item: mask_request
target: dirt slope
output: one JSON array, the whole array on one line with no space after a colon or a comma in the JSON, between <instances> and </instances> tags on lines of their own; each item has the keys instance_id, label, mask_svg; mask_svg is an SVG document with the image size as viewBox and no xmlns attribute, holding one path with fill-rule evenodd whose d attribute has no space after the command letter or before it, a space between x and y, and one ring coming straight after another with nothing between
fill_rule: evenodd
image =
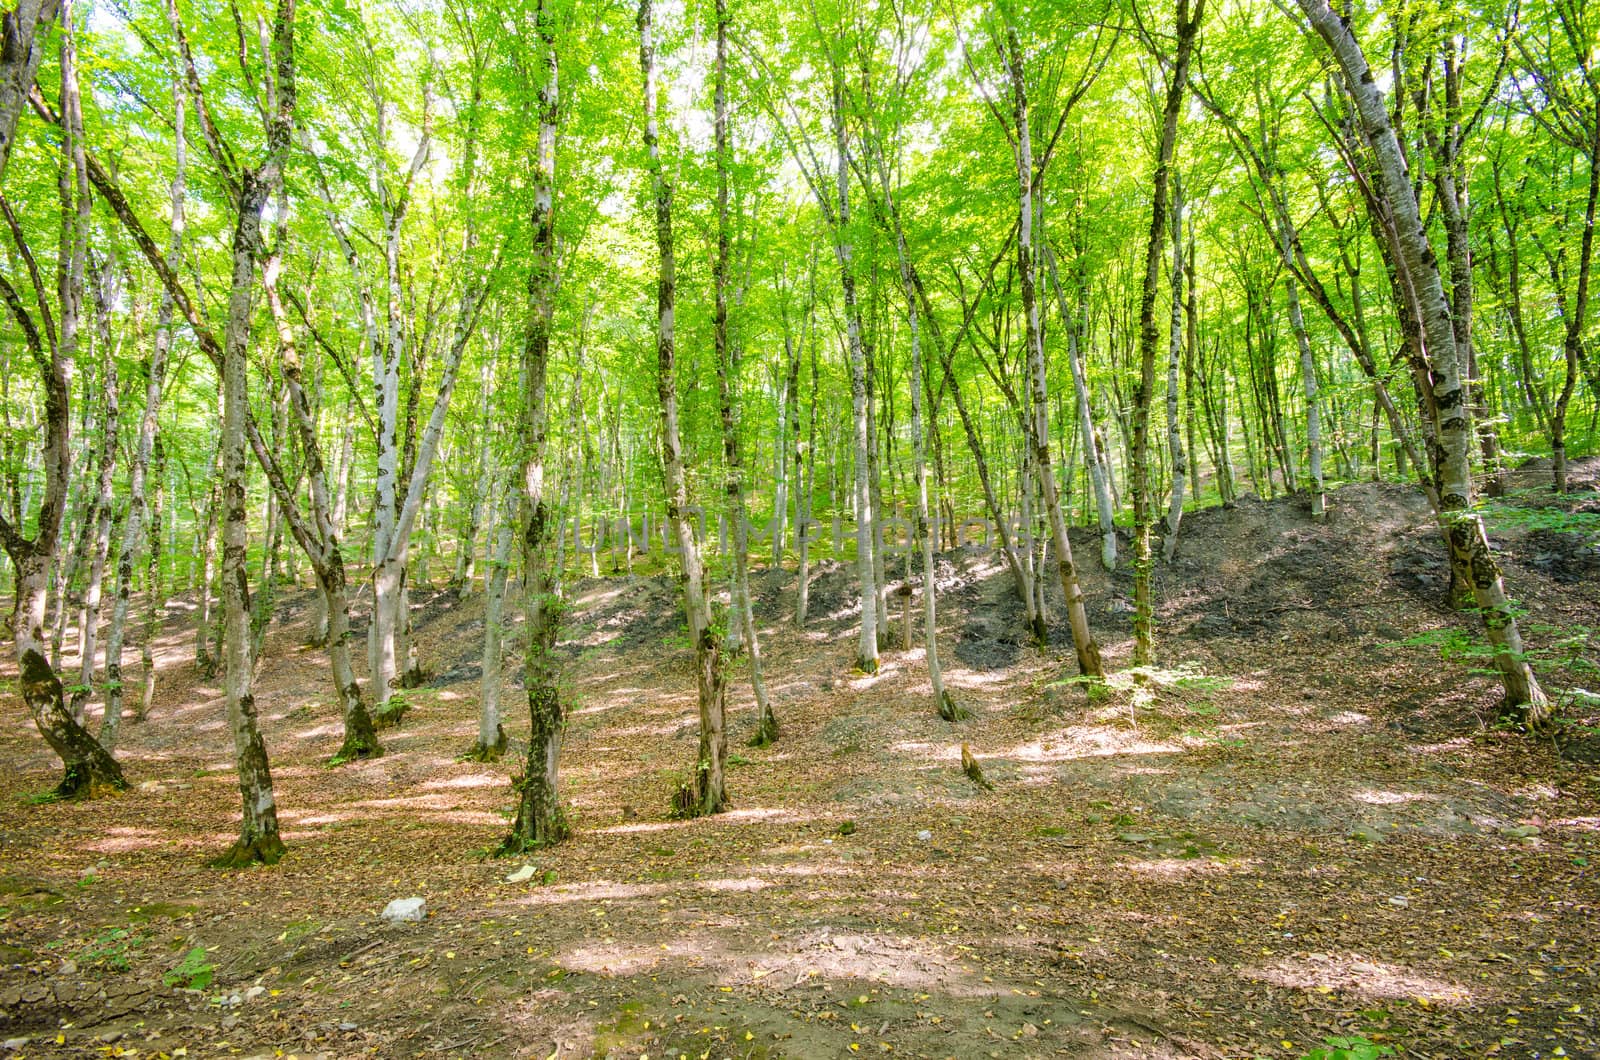
<instances>
[{"instance_id":1,"label":"dirt slope","mask_svg":"<svg viewBox=\"0 0 1600 1060\"><path fill-rule=\"evenodd\" d=\"M160 697L150 720L127 729L121 754L135 791L88 805L29 804L53 779L51 757L7 687L0 712L0 1038L25 1038L20 1055L581 1056L1299 1056L1331 1034L1359 1034L1428 1057L1597 1055L1600 824L1595 701L1571 702L1563 741L1541 744L1491 728L1496 694L1471 658L1439 661L1449 630L1471 628L1439 606L1444 571L1424 507L1403 487L1361 484L1334 493L1326 527L1285 499L1188 514L1177 563L1157 571L1162 669L1140 686L1124 675L1094 701L1073 681L1062 628L1045 651L1026 644L1009 580L992 555L969 549L940 557L942 653L971 720L952 727L934 716L919 652L887 651L881 676L851 675L855 605L847 569L824 564L812 582L813 624L792 629L793 571L758 572L755 594L783 740L765 751L740 747L729 774L736 810L711 821L668 821L668 793L694 753L692 680L672 582L664 577L580 581L565 638L571 713L563 761L577 837L532 861L532 880L507 884L512 865L481 858L508 826L510 766L460 761L474 733L482 603L416 594L424 660L436 674L381 759L326 769L340 737L320 651L301 648L308 608L284 607L257 688L291 855L275 869L219 875L201 866L231 838L237 798L218 686L195 680L179 610L162 646ZM1551 688L1595 687L1593 626L1600 625L1600 556L1594 536L1512 510L1498 519L1501 556ZM1080 544L1093 624L1112 666L1127 665L1129 582L1097 570L1089 538ZM385 927L377 915L390 898L426 897L425 923ZM162 980L197 945L211 982ZM960 742L969 743L996 790L977 789L960 772ZM752 726L742 673L732 695L735 740ZM508 674L510 728L526 732Z\"/></svg>"}]
</instances>

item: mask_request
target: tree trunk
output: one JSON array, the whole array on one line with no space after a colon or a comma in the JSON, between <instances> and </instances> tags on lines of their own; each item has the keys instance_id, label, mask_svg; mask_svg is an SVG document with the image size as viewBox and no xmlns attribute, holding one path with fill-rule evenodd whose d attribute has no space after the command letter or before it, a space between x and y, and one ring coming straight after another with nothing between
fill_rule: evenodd
<instances>
[{"instance_id":1,"label":"tree trunk","mask_svg":"<svg viewBox=\"0 0 1600 1060\"><path fill-rule=\"evenodd\" d=\"M16 8L4 14L4 47L0 51L0 181L2 181L16 136L16 127L35 83L35 77L51 27L61 6L60 0L19 0Z\"/></svg>"},{"instance_id":2,"label":"tree trunk","mask_svg":"<svg viewBox=\"0 0 1600 1060\"><path fill-rule=\"evenodd\" d=\"M1078 312L1070 310L1059 276L1055 256L1047 239L1041 239L1042 254L1057 301L1064 328L1067 332L1068 354L1086 463L1093 491L1101 543L1100 559L1107 572L1115 569L1117 558L1117 540L1114 521L1115 512L1107 474L1096 439L1090 394L1087 384L1082 345L1088 306L1087 286L1083 279L1081 263L1076 265L1074 273L1078 295Z\"/></svg>"},{"instance_id":3,"label":"tree trunk","mask_svg":"<svg viewBox=\"0 0 1600 1060\"><path fill-rule=\"evenodd\" d=\"M1163 560L1170 565L1175 557L1181 523L1188 466L1184 449L1179 412L1179 367L1183 350L1182 309L1184 293L1184 279L1182 237L1183 202L1181 182L1174 173L1171 217L1170 221L1172 249L1170 276L1172 290L1167 378L1166 409L1169 449L1171 461L1171 489L1163 545Z\"/></svg>"},{"instance_id":4,"label":"tree trunk","mask_svg":"<svg viewBox=\"0 0 1600 1060\"><path fill-rule=\"evenodd\" d=\"M75 720L66 703L62 683L45 655L45 606L49 574L57 552L71 474L70 383L76 349L77 323L81 310L90 205L77 88L76 58L69 7L61 50L63 157L58 188L61 207L61 248L65 259L58 270L59 327L56 341L47 352L40 331L14 288L0 276L0 295L22 333L34 361L40 368L45 418L42 454L45 487L38 511L36 536L30 541L0 513L0 542L13 563L16 595L13 637L19 666L20 691L38 730L63 763L64 777L52 794L62 798L92 796L106 790L124 790L128 786L115 759ZM14 75L11 32L15 15L7 16L8 41L0 60L0 80ZM0 150L8 151L13 127L0 109ZM0 83L0 108L4 107L6 85Z\"/></svg>"},{"instance_id":5,"label":"tree trunk","mask_svg":"<svg viewBox=\"0 0 1600 1060\"><path fill-rule=\"evenodd\" d=\"M1028 442L1032 450L1032 463L1048 522L1080 672L1089 678L1104 676L1099 647L1089 628L1086 609L1073 558L1052 465L1048 411L1048 393L1042 335L1037 302L1033 238L1035 176L1029 124L1029 111L1021 49L1014 26L1006 26L1009 71L1012 83L1016 140L1016 164L1019 186L1018 262L1026 332L1030 402Z\"/></svg>"},{"instance_id":6,"label":"tree trunk","mask_svg":"<svg viewBox=\"0 0 1600 1060\"><path fill-rule=\"evenodd\" d=\"M1149 418L1155 383L1154 366L1157 338L1154 310L1159 277L1161 249L1165 239L1168 184L1193 45L1203 13L1206 0L1196 0L1191 18L1188 0L1178 0L1176 16L1177 42L1163 108L1163 121L1152 190L1152 216L1146 245L1139 325L1140 378L1133 411L1132 482L1135 530L1135 608L1134 619L1135 644L1133 661L1137 667L1153 663L1153 632L1151 531L1154 519L1150 483Z\"/></svg>"},{"instance_id":7,"label":"tree trunk","mask_svg":"<svg viewBox=\"0 0 1600 1060\"><path fill-rule=\"evenodd\" d=\"M751 746L766 746L777 740L779 732L765 684L759 639L754 625L748 578L748 525L739 441L732 390L738 369L737 341L730 341L728 294L730 251L728 171L732 161L728 129L726 85L726 62L728 19L725 0L716 0L716 37L714 115L717 177L717 250L713 265L714 297L714 344L719 386L719 401L725 467L727 512L733 523L733 556L734 590L728 626L740 629L750 657L752 691L756 702L757 718ZM774 548L781 552L780 534L774 532Z\"/></svg>"},{"instance_id":8,"label":"tree trunk","mask_svg":"<svg viewBox=\"0 0 1600 1060\"><path fill-rule=\"evenodd\" d=\"M119 553L117 591L107 640L106 659L106 703L100 738L107 750L115 749L124 695L121 656L135 568L141 546L150 558L146 590L154 599L159 572L159 515L146 524L146 482L156 441L167 361L174 327L174 306L171 294L163 289L151 354L145 365L145 403L128 484L129 501ZM180 78L173 78L175 169L170 185L169 268L179 268L184 230L185 175L187 146L185 138L185 96ZM142 640L144 685L138 717L146 716L154 689L154 671L150 641L155 625L147 622Z\"/></svg>"},{"instance_id":9,"label":"tree trunk","mask_svg":"<svg viewBox=\"0 0 1600 1060\"><path fill-rule=\"evenodd\" d=\"M712 625L709 600L699 543L690 513L676 398L675 331L675 264L672 229L672 186L666 178L659 142L656 105L657 81L651 0L640 0L637 22L640 38L640 65L643 78L644 139L654 194L656 242L659 256L658 279L657 381L667 518L678 545L684 573L685 608L695 653L700 724L699 745L692 778L674 796L674 811L681 816L699 816L722 812L728 803L725 787L726 737L724 717L725 681L721 644ZM863 594L864 615L871 606L871 597Z\"/></svg>"},{"instance_id":10,"label":"tree trunk","mask_svg":"<svg viewBox=\"0 0 1600 1060\"><path fill-rule=\"evenodd\" d=\"M199 545L202 559L200 582L197 592L195 619L195 666L201 677L208 680L216 675L219 661L210 648L213 617L211 608L216 559L216 544L220 491L218 485L220 474L221 443L220 436L210 459L207 481L205 522Z\"/></svg>"},{"instance_id":11,"label":"tree trunk","mask_svg":"<svg viewBox=\"0 0 1600 1060\"><path fill-rule=\"evenodd\" d=\"M1409 311L1420 320L1432 382L1425 392L1429 412L1437 424L1434 458L1440 498L1440 520L1449 541L1454 565L1465 568L1501 673L1507 711L1533 731L1543 731L1552 725L1555 711L1539 685L1525 655L1515 613L1505 593L1501 572L1493 557L1482 518L1472 510L1473 488L1469 458L1471 432L1449 304L1445 297L1437 260L1423 225L1404 154L1390 120L1384 97L1348 24L1330 9L1325 0L1296 1L1343 71L1346 91L1352 96L1381 177L1381 191L1393 221L1392 238L1396 261L1409 281L1403 288L1415 302L1400 306L1402 319Z\"/></svg>"},{"instance_id":12,"label":"tree trunk","mask_svg":"<svg viewBox=\"0 0 1600 1060\"><path fill-rule=\"evenodd\" d=\"M508 855L560 842L571 832L559 798L559 760L565 721L554 648L561 617L561 601L549 573L549 544L553 515L545 498L548 421L547 373L557 279L553 217L556 143L559 117L559 60L555 37L555 17L543 0L533 13L544 78L539 90L537 151L533 162L532 257L527 282L527 313L522 354L522 405L520 422L521 494L518 520L523 577L526 632L524 682L530 718L530 734L524 773L512 783L518 795L518 809L511 834L501 843L499 854Z\"/></svg>"},{"instance_id":13,"label":"tree trunk","mask_svg":"<svg viewBox=\"0 0 1600 1060\"><path fill-rule=\"evenodd\" d=\"M84 592L80 633L79 681L72 694L70 709L78 723L83 725L85 708L93 694L98 650L97 642L105 573L111 542L115 498L113 491L118 449L117 445L120 413L118 389L119 384L114 352L109 339L109 328L104 326L101 344L103 348L101 440L100 451L96 460L98 477L88 579ZM92 269L98 287L98 269ZM96 302L102 301L97 293Z\"/></svg>"},{"instance_id":14,"label":"tree trunk","mask_svg":"<svg viewBox=\"0 0 1600 1060\"><path fill-rule=\"evenodd\" d=\"M506 746L506 734L501 723L500 694L503 676L504 604L510 564L510 551L513 535L512 512L494 512L496 528L485 593L485 634L481 670L479 726L476 742L468 757L481 761L495 761L503 754Z\"/></svg>"}]
</instances>

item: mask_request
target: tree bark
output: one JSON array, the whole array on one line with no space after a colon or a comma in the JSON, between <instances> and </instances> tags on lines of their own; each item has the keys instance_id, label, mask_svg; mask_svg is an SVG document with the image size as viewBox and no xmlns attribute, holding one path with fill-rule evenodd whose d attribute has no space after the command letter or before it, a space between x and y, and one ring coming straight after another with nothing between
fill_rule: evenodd
<instances>
[{"instance_id":1,"label":"tree bark","mask_svg":"<svg viewBox=\"0 0 1600 1060\"><path fill-rule=\"evenodd\" d=\"M41 379L45 417L42 453L44 487L38 510L36 535L29 540L0 513L0 540L15 569L16 605L13 634L20 675L20 691L39 732L64 765L64 777L52 794L62 798L83 797L128 788L117 761L78 723L68 708L62 684L45 653L45 607L48 577L58 549L71 473L70 383L76 349L77 322L81 312L89 203L81 115L77 108L77 75L69 6L61 49L63 137L59 185L62 263L58 271L58 327L52 335L46 319L44 337L13 286L0 276L0 297L19 328ZM12 16L6 16L7 46L0 58L0 77L16 76L4 64L12 61ZM0 123L0 148L8 150L15 119L8 130ZM24 91L31 87L31 65ZM0 105L4 104L4 86L0 86Z\"/></svg>"},{"instance_id":2,"label":"tree bark","mask_svg":"<svg viewBox=\"0 0 1600 1060\"><path fill-rule=\"evenodd\" d=\"M547 2L540 0L533 17L543 75L538 97L538 141L533 166L532 253L527 282L527 311L522 350L522 405L519 429L522 464L519 533L524 582L525 625L524 683L530 718L530 734L524 773L512 783L518 794L518 809L511 834L502 842L498 853L507 855L558 843L571 833L560 799L559 762L565 719L554 648L563 605L551 577L549 547L554 514L545 498L548 421L547 379L554 300L558 281L554 227L556 142L559 118L559 69L555 17Z\"/></svg>"},{"instance_id":3,"label":"tree bark","mask_svg":"<svg viewBox=\"0 0 1600 1060\"><path fill-rule=\"evenodd\" d=\"M247 363L256 257L262 249L261 218L265 206L278 187L287 158L296 98L294 44L295 0L278 0L273 29L275 77L269 87L272 107L267 124L267 154L260 167L237 172L237 212L232 240L232 278L223 348L222 376L224 393L222 450L224 519L222 576L225 613L225 695L239 778L242 812L240 838L212 864L218 867L240 867L257 862L273 864L283 855L270 768L254 702L247 550L246 499L248 473L246 423L249 413Z\"/></svg>"},{"instance_id":4,"label":"tree bark","mask_svg":"<svg viewBox=\"0 0 1600 1060\"><path fill-rule=\"evenodd\" d=\"M727 511L733 525L733 569L735 582L729 626L741 629L750 660L752 690L756 702L757 718L751 746L766 746L777 740L779 731L765 684L759 639L754 625L748 578L748 522L733 387L737 371L737 343L730 340L728 293L731 240L729 210L729 169L732 157L728 126L726 74L728 22L726 0L716 0L716 35L714 117L717 182L717 250L713 264L714 304L713 334L719 386L719 406L722 430ZM779 534L774 532L774 547L780 549Z\"/></svg>"},{"instance_id":5,"label":"tree bark","mask_svg":"<svg viewBox=\"0 0 1600 1060\"><path fill-rule=\"evenodd\" d=\"M125 517L118 564L118 582L106 650L106 703L100 738L108 750L115 748L122 711L124 692L121 658L135 566L142 548L148 557L151 577L147 579L147 592L154 596L159 575L159 517L156 513L146 526L146 481L156 444L168 353L173 337L174 307L170 293L163 289L151 353L144 366L145 402L133 461L129 471L129 509ZM184 206L187 150L185 100L181 77L173 77L175 171L170 183L169 268L179 268L185 223ZM151 639L155 624L147 623L143 635L144 686L137 718L145 717L155 688Z\"/></svg>"},{"instance_id":6,"label":"tree bark","mask_svg":"<svg viewBox=\"0 0 1600 1060\"><path fill-rule=\"evenodd\" d=\"M1163 560L1170 565L1175 557L1182 517L1188 466L1184 449L1179 411L1179 367L1183 349L1183 331L1182 312L1184 289L1183 251L1182 244L1183 200L1181 180L1174 173L1170 224L1172 249L1170 267L1171 297L1166 404L1168 442L1171 464L1171 487L1163 544Z\"/></svg>"},{"instance_id":7,"label":"tree bark","mask_svg":"<svg viewBox=\"0 0 1600 1060\"><path fill-rule=\"evenodd\" d=\"M676 814L688 817L719 813L728 806L725 784L726 738L724 713L725 679L721 641L712 627L709 598L698 538L690 513L676 396L675 331L675 263L672 228L673 187L666 177L659 142L656 99L658 88L651 0L639 0L637 24L640 35L640 66L643 77L643 136L653 188L655 231L658 253L657 381L667 518L678 545L684 576L685 609L695 653L700 729L699 742L693 776L674 796ZM871 597L863 596L864 612L871 607Z\"/></svg>"},{"instance_id":8,"label":"tree bark","mask_svg":"<svg viewBox=\"0 0 1600 1060\"><path fill-rule=\"evenodd\" d=\"M1033 469L1045 508L1080 672L1091 679L1104 676L1100 650L1090 630L1083 594L1078 579L1052 465L1048 411L1048 393L1042 335L1036 289L1035 249L1033 243L1035 165L1031 142L1029 108L1021 48L1014 26L1006 25L1007 65L1012 85L1016 139L1015 148L1019 190L1018 264L1025 322L1031 410L1028 414L1028 443L1031 448Z\"/></svg>"},{"instance_id":9,"label":"tree bark","mask_svg":"<svg viewBox=\"0 0 1600 1060\"><path fill-rule=\"evenodd\" d=\"M1178 0L1176 16L1177 41L1162 112L1163 117L1153 184L1151 221L1146 245L1139 325L1140 378L1133 409L1132 484L1135 531L1135 563L1134 664L1143 667L1153 663L1153 632L1151 531L1154 519L1150 483L1149 418L1155 383L1154 366L1157 337L1154 309L1159 278L1161 249L1165 239L1168 185L1193 46L1204 11L1205 0L1196 0L1191 18L1189 0Z\"/></svg>"},{"instance_id":10,"label":"tree bark","mask_svg":"<svg viewBox=\"0 0 1600 1060\"><path fill-rule=\"evenodd\" d=\"M1401 289L1415 302L1401 305L1402 317L1413 312L1419 321L1431 377L1425 396L1436 430L1433 458L1440 499L1440 520L1449 541L1454 564L1466 570L1492 646L1505 691L1505 709L1535 733L1550 728L1555 710L1541 689L1524 652L1519 628L1481 517L1472 510L1473 488L1469 458L1471 431L1450 306L1445 297L1437 259L1429 243L1402 150L1383 98L1362 50L1346 22L1334 13L1325 0L1296 0L1344 74L1344 90L1351 95L1375 161L1382 199L1393 219L1392 238L1396 261L1408 283Z\"/></svg>"}]
</instances>

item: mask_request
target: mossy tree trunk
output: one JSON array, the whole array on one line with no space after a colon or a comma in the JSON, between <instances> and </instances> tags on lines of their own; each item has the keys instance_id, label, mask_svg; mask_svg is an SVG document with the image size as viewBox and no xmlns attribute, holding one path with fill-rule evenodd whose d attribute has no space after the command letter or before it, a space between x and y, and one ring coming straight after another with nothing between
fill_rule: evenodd
<instances>
[{"instance_id":1,"label":"mossy tree trunk","mask_svg":"<svg viewBox=\"0 0 1600 1060\"><path fill-rule=\"evenodd\" d=\"M1178 0L1176 15L1177 40L1166 87L1153 185L1151 222L1146 244L1138 330L1140 375L1133 408L1132 483L1135 531L1134 665L1147 665L1153 662L1153 603L1151 595L1152 560L1151 535L1154 519L1150 473L1149 420L1155 385L1155 357L1158 338L1154 311L1159 280L1161 251L1165 242L1168 188L1191 56L1206 0L1196 0L1191 17L1189 0Z\"/></svg>"},{"instance_id":2,"label":"mossy tree trunk","mask_svg":"<svg viewBox=\"0 0 1600 1060\"><path fill-rule=\"evenodd\" d=\"M559 279L555 261L554 188L559 108L559 63L555 17L547 0L541 0L534 14L534 29L543 76L538 95L539 125L537 153L533 161L532 257L527 282L527 314L522 355L520 546L523 569L526 633L524 681L530 718L529 744L522 776L513 781L519 802L511 834L503 840L499 853L509 855L559 842L570 834L559 792L559 761L565 720L554 647L563 605L552 579L549 554L554 513L545 498L548 421L547 378L554 299Z\"/></svg>"},{"instance_id":3,"label":"mossy tree trunk","mask_svg":"<svg viewBox=\"0 0 1600 1060\"><path fill-rule=\"evenodd\" d=\"M689 502L678 417L675 354L675 263L672 228L673 189L663 166L658 127L656 97L658 90L651 0L640 0L637 21L640 38L640 66L643 77L643 135L653 190L655 233L659 257L658 274L657 385L661 422L661 439L668 523L676 539L683 569L685 608L694 648L700 725L699 742L692 778L675 798L675 811L684 816L712 815L726 809L728 801L725 784L726 741L725 718L725 678L721 639L713 628L704 567ZM863 609L871 609L871 599L866 597Z\"/></svg>"}]
</instances>

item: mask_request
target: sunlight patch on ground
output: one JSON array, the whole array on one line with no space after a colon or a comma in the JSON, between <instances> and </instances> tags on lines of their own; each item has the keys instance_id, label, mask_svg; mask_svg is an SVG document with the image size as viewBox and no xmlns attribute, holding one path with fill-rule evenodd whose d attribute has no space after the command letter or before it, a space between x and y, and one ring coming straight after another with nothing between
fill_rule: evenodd
<instances>
[{"instance_id":1,"label":"sunlight patch on ground","mask_svg":"<svg viewBox=\"0 0 1600 1060\"><path fill-rule=\"evenodd\" d=\"M723 977L724 987L756 985L780 991L817 982L864 981L902 988L936 988L948 995L980 996L993 994L996 988L979 983L941 948L922 939L882 933L844 933L825 927L772 941L770 949L729 948L728 939L742 937L737 933L724 933L714 937L684 934L653 947L611 940L575 947L555 956L556 963L567 969L614 976L636 974L668 963L673 967L707 967Z\"/></svg>"},{"instance_id":2,"label":"sunlight patch on ground","mask_svg":"<svg viewBox=\"0 0 1600 1060\"><path fill-rule=\"evenodd\" d=\"M757 877L702 880L676 880L660 882L631 884L608 881L564 885L539 888L516 900L517 904L531 906L562 905L583 902L605 902L663 898L668 895L684 895L688 892L733 893L749 893L773 887L773 882Z\"/></svg>"},{"instance_id":3,"label":"sunlight patch on ground","mask_svg":"<svg viewBox=\"0 0 1600 1060\"><path fill-rule=\"evenodd\" d=\"M954 687L967 688L980 688L988 686L1004 685L1012 679L1002 671L981 672L960 668L950 668L943 671L942 675L947 683Z\"/></svg>"},{"instance_id":4,"label":"sunlight patch on ground","mask_svg":"<svg viewBox=\"0 0 1600 1060\"><path fill-rule=\"evenodd\" d=\"M100 853L115 854L167 846L166 842L156 830L146 828L115 827L108 830L109 834L103 838L84 844L84 849Z\"/></svg>"},{"instance_id":5,"label":"sunlight patch on ground","mask_svg":"<svg viewBox=\"0 0 1600 1060\"><path fill-rule=\"evenodd\" d=\"M899 675L901 669L898 665L880 657L880 668L878 674L857 674L853 671L851 676L847 678L846 684L853 691L865 691L891 678Z\"/></svg>"},{"instance_id":6,"label":"sunlight patch on ground","mask_svg":"<svg viewBox=\"0 0 1600 1060\"><path fill-rule=\"evenodd\" d=\"M643 822L612 826L593 830L593 834L626 834L671 831L686 828L691 822L686 821L668 821L664 822Z\"/></svg>"},{"instance_id":7,"label":"sunlight patch on ground","mask_svg":"<svg viewBox=\"0 0 1600 1060\"><path fill-rule=\"evenodd\" d=\"M1553 826L1558 827L1571 828L1586 831L1600 832L1600 816L1593 816L1589 817L1574 817L1561 819L1551 822Z\"/></svg>"},{"instance_id":8,"label":"sunlight patch on ground","mask_svg":"<svg viewBox=\"0 0 1600 1060\"><path fill-rule=\"evenodd\" d=\"M1453 752L1458 752L1470 749L1474 743L1471 736L1463 736L1439 742L1427 744L1407 744L1407 749L1410 753L1420 756L1443 755Z\"/></svg>"},{"instance_id":9,"label":"sunlight patch on ground","mask_svg":"<svg viewBox=\"0 0 1600 1060\"><path fill-rule=\"evenodd\" d=\"M423 790L462 789L496 787L505 784L505 779L502 775L483 773L475 773L457 777L427 781L418 786Z\"/></svg>"},{"instance_id":10,"label":"sunlight patch on ground","mask_svg":"<svg viewBox=\"0 0 1600 1060\"><path fill-rule=\"evenodd\" d=\"M568 717L577 717L607 713L618 708L621 704L610 702L602 702L568 711ZM619 692L636 691L638 690L614 690Z\"/></svg>"},{"instance_id":11,"label":"sunlight patch on ground","mask_svg":"<svg viewBox=\"0 0 1600 1060\"><path fill-rule=\"evenodd\" d=\"M1185 879L1198 876L1220 876L1232 874L1230 868L1225 862L1203 859L1162 858L1150 860L1126 863L1124 868L1145 877L1174 880Z\"/></svg>"},{"instance_id":12,"label":"sunlight patch on ground","mask_svg":"<svg viewBox=\"0 0 1600 1060\"><path fill-rule=\"evenodd\" d=\"M1342 957L1315 953L1304 957L1281 960L1268 965L1243 969L1243 975L1283 987L1329 993L1337 990L1370 999L1421 999L1431 1003L1466 1005L1474 1000L1473 991L1464 985L1414 974L1402 965L1367 961L1352 955Z\"/></svg>"},{"instance_id":13,"label":"sunlight patch on ground","mask_svg":"<svg viewBox=\"0 0 1600 1060\"><path fill-rule=\"evenodd\" d=\"M338 736L343 732L342 725L336 721L309 729L301 730L292 734L296 739L307 740ZM274 720L281 720L281 716L273 719Z\"/></svg>"},{"instance_id":14,"label":"sunlight patch on ground","mask_svg":"<svg viewBox=\"0 0 1600 1060\"><path fill-rule=\"evenodd\" d=\"M1439 802L1441 797L1435 794L1397 791L1383 791L1371 789L1364 789L1353 792L1350 796L1353 800L1372 805L1397 805L1415 802Z\"/></svg>"},{"instance_id":15,"label":"sunlight patch on ground","mask_svg":"<svg viewBox=\"0 0 1600 1060\"><path fill-rule=\"evenodd\" d=\"M1354 711L1343 711L1326 720L1329 724L1343 726L1359 726L1369 724L1371 720L1369 715Z\"/></svg>"}]
</instances>

